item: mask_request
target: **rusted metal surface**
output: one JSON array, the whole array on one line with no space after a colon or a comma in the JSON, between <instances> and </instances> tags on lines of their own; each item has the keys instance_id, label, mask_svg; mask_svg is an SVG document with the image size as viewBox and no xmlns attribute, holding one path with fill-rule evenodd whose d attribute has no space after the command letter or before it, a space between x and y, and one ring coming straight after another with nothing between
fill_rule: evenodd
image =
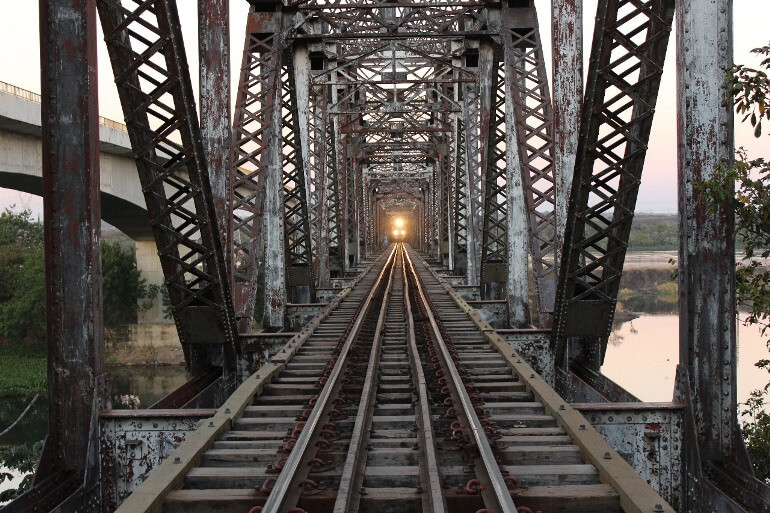
<instances>
[{"instance_id":1,"label":"rusted metal surface","mask_svg":"<svg viewBox=\"0 0 770 513\"><path fill-rule=\"evenodd\" d=\"M506 328L510 325L508 308L508 304L506 300L483 300L479 301L468 301L484 318L491 325L496 328Z\"/></svg>"},{"instance_id":2,"label":"rusted metal surface","mask_svg":"<svg viewBox=\"0 0 770 513\"><path fill-rule=\"evenodd\" d=\"M503 8L501 33L505 67L504 72L508 97L506 101L507 131L510 135L507 142L509 166L520 176L521 192L509 190L509 198L515 194L523 195L525 202L510 218L520 218L519 225L523 223L529 233L521 233L521 226L514 227L515 242L509 242L509 247L529 243L515 260L509 256L509 299L516 293L522 302L529 303L529 292L526 278L531 257L536 310L540 326L550 327L555 293L556 277L556 218L556 183L554 161L553 118L551 99L539 31L538 16L534 7L524 8ZM527 323L527 317L511 317L512 324L519 326ZM511 289L518 281L520 290ZM522 270L514 272L517 267Z\"/></svg>"},{"instance_id":3,"label":"rusted metal surface","mask_svg":"<svg viewBox=\"0 0 770 513\"><path fill-rule=\"evenodd\" d=\"M557 365L564 367L568 362L568 339L579 336L578 354L570 354L569 358L582 360L598 369L603 360L612 324L628 241L673 17L674 0L600 0L598 9L574 175L564 242L565 250L561 261L555 312L553 344Z\"/></svg>"},{"instance_id":4,"label":"rusted metal surface","mask_svg":"<svg viewBox=\"0 0 770 513\"><path fill-rule=\"evenodd\" d=\"M555 372L553 355L550 349L550 331L527 329L497 329L496 331L502 336L505 341L509 343L514 350L524 358L527 362L551 387L555 387ZM468 301L469 306L474 302Z\"/></svg>"},{"instance_id":5,"label":"rusted metal surface","mask_svg":"<svg viewBox=\"0 0 770 513\"><path fill-rule=\"evenodd\" d=\"M717 165L733 163L734 143L732 106L727 99L725 75L732 67L732 2L707 2L696 5L686 0L678 4L677 40L679 136L679 198L680 220L679 280L680 296L680 362L687 365L693 389L694 409L703 458L736 461L742 449L734 413L737 409L736 384L736 333L734 216L730 205L723 205L713 213L694 182L711 178Z\"/></svg>"},{"instance_id":6,"label":"rusted metal surface","mask_svg":"<svg viewBox=\"0 0 770 513\"><path fill-rule=\"evenodd\" d=\"M281 185L283 193L283 229L276 234L283 234L285 258L277 261L286 263L286 294L289 301L303 303L315 301L312 254L312 240L307 188L308 183L305 165L309 151L307 138L303 141L302 135L307 125L307 103L303 102L302 109L298 109L298 98L302 98L306 92L303 84L309 80L310 62L308 58L299 58L300 50L295 48L293 60L287 61L281 75L281 123L282 141L279 149L282 154L281 168L282 172ZM272 284L277 283L277 275L274 280L266 271L266 278ZM298 95L298 86L302 88L302 95Z\"/></svg>"},{"instance_id":7,"label":"rusted metal surface","mask_svg":"<svg viewBox=\"0 0 770 513\"><path fill-rule=\"evenodd\" d=\"M107 511L114 511L147 477L156 468L196 429L203 420L215 414L217 410L134 410L113 410L101 413L99 422L100 436L102 495Z\"/></svg>"},{"instance_id":8,"label":"rusted metal surface","mask_svg":"<svg viewBox=\"0 0 770 513\"><path fill-rule=\"evenodd\" d=\"M734 219L732 207L727 204L712 209L697 186L697 181L710 179L719 164L728 165L733 163L734 141L732 104L727 95L727 83L724 78L732 66L732 2L693 2L686 0L677 4L677 32L680 244L679 255L680 364L677 394L687 398L689 415L688 466L685 485L690 495L685 511L767 511L770 507L770 488L753 477L752 468L743 443L737 417L737 370Z\"/></svg>"},{"instance_id":9,"label":"rusted metal surface","mask_svg":"<svg viewBox=\"0 0 770 513\"><path fill-rule=\"evenodd\" d=\"M3 511L49 511L61 506L65 512L89 507L101 509L98 487L98 433L96 429L96 415L99 409L108 406L103 350L103 326L101 294L99 131L96 52L96 16L94 0L63 2L40 0L41 41L43 177L47 328L48 397L49 427L45 446L35 475L33 488L6 507Z\"/></svg>"},{"instance_id":10,"label":"rusted metal surface","mask_svg":"<svg viewBox=\"0 0 770 513\"><path fill-rule=\"evenodd\" d=\"M610 446L622 456L646 482L677 510L681 511L683 490L682 485L683 476L682 459L684 444L684 404L679 402L670 403L650 403L572 404L607 441Z\"/></svg>"},{"instance_id":11,"label":"rusted metal surface","mask_svg":"<svg viewBox=\"0 0 770 513\"><path fill-rule=\"evenodd\" d=\"M205 157L176 4L173 0L149 0L132 2L127 6L116 0L96 0L127 126L168 291L171 308L190 369L196 373L216 364L223 365L222 400L234 389L240 377L238 362L237 331L220 231Z\"/></svg>"},{"instance_id":12,"label":"rusted metal surface","mask_svg":"<svg viewBox=\"0 0 770 513\"><path fill-rule=\"evenodd\" d=\"M317 315L326 307L326 303L318 303L300 304L288 303L286 306L286 324L288 328L298 331L302 329L302 327L306 325L308 321Z\"/></svg>"},{"instance_id":13,"label":"rusted metal surface","mask_svg":"<svg viewBox=\"0 0 770 513\"><path fill-rule=\"evenodd\" d=\"M280 102L276 102L276 94L279 87L283 40L280 36L280 14L275 12L249 12L245 36L242 65L233 119L229 203L232 240L231 255L231 273L233 294L240 330L250 330L253 323L257 289L260 279L264 282L265 275L259 276L259 262L264 262L265 238L263 233L267 175L270 159L280 159L272 154L280 149L280 124L275 121L280 119Z\"/></svg>"},{"instance_id":14,"label":"rusted metal surface","mask_svg":"<svg viewBox=\"0 0 770 513\"><path fill-rule=\"evenodd\" d=\"M551 25L552 41L553 113L554 164L556 183L556 265L561 261L563 238L567 220L567 210L570 194L577 150L579 125L576 121L580 119L583 96L583 0L552 0L552 21Z\"/></svg>"},{"instance_id":15,"label":"rusted metal surface","mask_svg":"<svg viewBox=\"0 0 770 513\"><path fill-rule=\"evenodd\" d=\"M227 264L230 265L229 254L231 237L229 233L230 227L228 210L230 169L230 53L229 0L198 0L198 29L200 92L199 97L201 134L217 221Z\"/></svg>"}]
</instances>

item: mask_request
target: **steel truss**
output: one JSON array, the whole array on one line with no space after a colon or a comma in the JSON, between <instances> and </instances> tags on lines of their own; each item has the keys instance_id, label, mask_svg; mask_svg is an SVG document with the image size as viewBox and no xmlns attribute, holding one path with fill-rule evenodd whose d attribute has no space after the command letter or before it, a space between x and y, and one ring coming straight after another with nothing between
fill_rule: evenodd
<instances>
[{"instance_id":1,"label":"steel truss","mask_svg":"<svg viewBox=\"0 0 770 513\"><path fill-rule=\"evenodd\" d=\"M224 371L223 393L233 390L238 378L237 332L222 244L201 139L190 79L175 2L168 0L98 0L97 5L128 130L167 287L171 308L190 368L194 373L207 368L221 358Z\"/></svg>"},{"instance_id":2,"label":"steel truss","mask_svg":"<svg viewBox=\"0 0 770 513\"><path fill-rule=\"evenodd\" d=\"M582 354L574 355L597 370L603 360L612 326L620 280L632 222L674 11L674 0L601 0L599 5L580 132L573 187L568 212L564 248L558 286L552 344L559 366L567 363L567 342L570 337L584 337Z\"/></svg>"}]
</instances>

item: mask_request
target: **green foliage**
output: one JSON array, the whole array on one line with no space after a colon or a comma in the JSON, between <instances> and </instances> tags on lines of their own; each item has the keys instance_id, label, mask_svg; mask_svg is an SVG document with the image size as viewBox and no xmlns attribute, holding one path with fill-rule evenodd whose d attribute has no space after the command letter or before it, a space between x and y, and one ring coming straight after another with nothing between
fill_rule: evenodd
<instances>
[{"instance_id":1,"label":"green foliage","mask_svg":"<svg viewBox=\"0 0 770 513\"><path fill-rule=\"evenodd\" d=\"M669 250L677 250L679 242L678 219L676 215L650 215L640 214L635 216L629 239L629 249L638 251Z\"/></svg>"},{"instance_id":2,"label":"green foliage","mask_svg":"<svg viewBox=\"0 0 770 513\"><path fill-rule=\"evenodd\" d=\"M45 329L43 231L42 224L33 220L29 211L15 213L7 209L0 214L0 336L8 339L19 340L31 339L40 340L45 334Z\"/></svg>"},{"instance_id":3,"label":"green foliage","mask_svg":"<svg viewBox=\"0 0 770 513\"><path fill-rule=\"evenodd\" d=\"M42 345L34 344L4 344L0 349L2 356L0 360L0 397L31 397L38 393L45 393L47 384L46 358L45 349Z\"/></svg>"},{"instance_id":4,"label":"green foliage","mask_svg":"<svg viewBox=\"0 0 770 513\"><path fill-rule=\"evenodd\" d=\"M14 499L29 489L32 483L33 475L35 468L43 447L43 440L31 445L20 445L6 446L0 445L0 461L7 467L18 471L25 474L25 475L17 489L12 488L0 493L0 503L6 502ZM13 477L9 474L0 472L0 484Z\"/></svg>"},{"instance_id":5,"label":"green foliage","mask_svg":"<svg viewBox=\"0 0 770 513\"><path fill-rule=\"evenodd\" d=\"M136 265L135 254L126 251L116 242L102 241L102 252L103 298L105 327L116 329L120 329L128 324L136 322L137 315L140 310L149 308L156 293L156 289L147 285Z\"/></svg>"},{"instance_id":6,"label":"green foliage","mask_svg":"<svg viewBox=\"0 0 770 513\"><path fill-rule=\"evenodd\" d=\"M45 336L44 240L42 223L32 219L30 211L15 213L7 208L0 216L0 336L11 341L41 341ZM138 312L149 307L158 292L157 287L148 286L136 266L135 256L130 252L126 251L116 242L102 241L102 263L104 320L106 329L119 330L136 321Z\"/></svg>"},{"instance_id":7,"label":"green foliage","mask_svg":"<svg viewBox=\"0 0 770 513\"><path fill-rule=\"evenodd\" d=\"M755 129L754 137L761 137L763 118L770 121L770 80L767 73L770 68L770 44L763 47L755 49L751 52L765 57L760 64L761 70L741 65L735 65L729 78L730 92L737 113L743 115L743 121L750 120L751 124Z\"/></svg>"},{"instance_id":8,"label":"green foliage","mask_svg":"<svg viewBox=\"0 0 770 513\"><path fill-rule=\"evenodd\" d=\"M765 408L765 399L770 389L770 382L763 389L753 391L750 398L745 404L746 408L742 413L743 419L743 433L747 448L758 479L770 482L770 415ZM761 360L754 365L770 372L770 360Z\"/></svg>"},{"instance_id":9,"label":"green foliage","mask_svg":"<svg viewBox=\"0 0 770 513\"><path fill-rule=\"evenodd\" d=\"M27 210L17 213L12 212L13 204L9 209L5 209L0 215L0 245L17 244L27 249L30 249L42 247L44 238L43 231L43 227L40 222L32 220L31 215L31 211Z\"/></svg>"}]
</instances>

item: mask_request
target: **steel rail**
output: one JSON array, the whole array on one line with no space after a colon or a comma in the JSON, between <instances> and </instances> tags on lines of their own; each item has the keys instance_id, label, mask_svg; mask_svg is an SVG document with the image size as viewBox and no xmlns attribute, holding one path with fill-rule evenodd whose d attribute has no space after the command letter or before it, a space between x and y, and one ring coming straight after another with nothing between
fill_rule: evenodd
<instances>
[{"instance_id":1,"label":"steel rail","mask_svg":"<svg viewBox=\"0 0 770 513\"><path fill-rule=\"evenodd\" d=\"M417 434L423 448L425 460L420 462L421 472L425 473L423 481L427 486L427 494L423 494L423 511L435 513L445 513L447 508L440 477L440 466L436 452L436 444L432 427L432 419L430 398L427 387L427 382L416 342L414 321L409 293L406 265L402 265L402 270L404 285L404 306L407 323L407 340L415 386L418 398L419 413L416 417L418 429Z\"/></svg>"},{"instance_id":2,"label":"steel rail","mask_svg":"<svg viewBox=\"0 0 770 513\"><path fill-rule=\"evenodd\" d=\"M395 275L395 269L403 251L400 244L396 244L394 251L395 259L391 268L389 281L383 297L378 320L373 339L367 371L354 425L351 435L347 455L341 476L333 512L338 513L357 512L360 501L360 485L363 478L364 470L363 465L366 461L366 452L365 448L369 441L374 405L376 397L377 382L382 343L382 334Z\"/></svg>"},{"instance_id":3,"label":"steel rail","mask_svg":"<svg viewBox=\"0 0 770 513\"><path fill-rule=\"evenodd\" d=\"M503 513L517 513L517 509L514 504L509 490L490 446L487 438L462 379L455 366L432 311L430 301L409 253L405 253L413 277L417 294L425 308L425 312L431 327L445 367L451 378L451 384L450 388L457 396L462 406L463 413L467 420L471 434L471 438L475 444L483 464L481 471L485 473L492 490L496 504L485 504L488 510Z\"/></svg>"},{"instance_id":4,"label":"steel rail","mask_svg":"<svg viewBox=\"0 0 770 513\"><path fill-rule=\"evenodd\" d=\"M262 509L262 513L279 513L293 485L302 461L305 457L312 438L325 412L334 389L338 387L338 381L346 364L349 352L364 319L371 305L372 300L378 289L395 256L396 248L394 247L371 289L346 340L330 375L318 396L318 399L293 449L289 455Z\"/></svg>"}]
</instances>

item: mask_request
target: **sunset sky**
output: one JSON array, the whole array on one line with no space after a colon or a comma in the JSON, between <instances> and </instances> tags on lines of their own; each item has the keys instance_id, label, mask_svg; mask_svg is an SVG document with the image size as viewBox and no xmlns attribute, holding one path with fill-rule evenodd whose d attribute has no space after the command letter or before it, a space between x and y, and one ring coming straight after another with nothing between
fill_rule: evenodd
<instances>
[{"instance_id":1,"label":"sunset sky","mask_svg":"<svg viewBox=\"0 0 770 513\"><path fill-rule=\"evenodd\" d=\"M670 42L659 100L637 206L637 212L665 212L672 213L676 211L676 97L675 74L675 39L672 34ZM1 0L0 5L0 80L36 92L40 92L38 1L16 2ZM766 25L769 10L767 0L734 0L734 34L735 62L756 65L759 59L749 53L751 49L768 43L770 32ZM121 121L123 117L101 33L99 37L100 97L100 115ZM231 0L233 88L237 86L236 81L240 64L248 3L244 0ZM189 62L197 63L197 2L193 0L178 0ZM769 157L767 135L760 140L754 139L750 127L737 123L736 128L736 146L745 146L751 155ZM29 206L36 212L42 210L42 200L12 191L0 189L0 209L14 202L18 206ZM550 0L535 0L540 16L541 32L550 71ZM597 0L586 0L584 4L585 54L587 60ZM193 84L197 94L197 65L192 64Z\"/></svg>"}]
</instances>

